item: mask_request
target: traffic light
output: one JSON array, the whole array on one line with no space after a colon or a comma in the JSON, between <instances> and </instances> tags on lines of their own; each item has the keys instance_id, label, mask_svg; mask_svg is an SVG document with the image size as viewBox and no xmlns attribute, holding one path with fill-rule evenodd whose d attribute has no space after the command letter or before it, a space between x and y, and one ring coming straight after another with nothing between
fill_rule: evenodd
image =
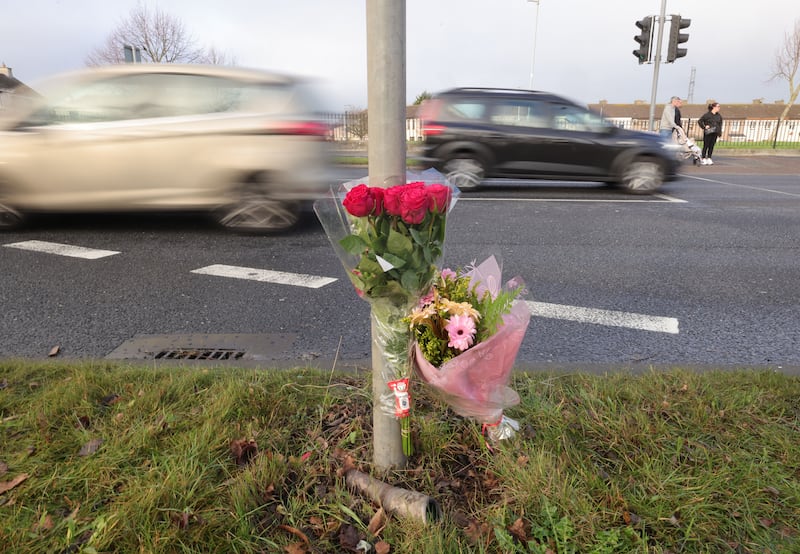
<instances>
[{"instance_id":1,"label":"traffic light","mask_svg":"<svg viewBox=\"0 0 800 554\"><path fill-rule=\"evenodd\" d=\"M680 31L689 27L691 22L690 19L683 18L679 15L671 15L671 23L668 46L667 53L667 63L673 63L677 58L686 57L687 49L678 47L679 45L688 41L689 35Z\"/></svg>"},{"instance_id":2,"label":"traffic light","mask_svg":"<svg viewBox=\"0 0 800 554\"><path fill-rule=\"evenodd\" d=\"M639 64L645 63L650 61L651 47L653 32L653 26L654 16L648 16L635 23L637 27L641 30L640 34L634 37L634 40L640 45L638 49L633 51L633 55L638 59Z\"/></svg>"}]
</instances>

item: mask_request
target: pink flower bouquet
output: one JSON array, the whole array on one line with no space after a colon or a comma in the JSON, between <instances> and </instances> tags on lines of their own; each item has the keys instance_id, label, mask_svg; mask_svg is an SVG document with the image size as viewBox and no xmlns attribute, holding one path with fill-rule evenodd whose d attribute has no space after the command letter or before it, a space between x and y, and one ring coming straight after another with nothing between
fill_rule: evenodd
<instances>
[{"instance_id":1,"label":"pink flower bouquet","mask_svg":"<svg viewBox=\"0 0 800 554\"><path fill-rule=\"evenodd\" d=\"M495 425L503 418L503 409L519 403L519 395L508 386L516 356L530 320L530 311L523 302L516 300L524 288L520 280L512 280L501 287L501 268L493 255L478 266L463 274L442 269L429 295L425 297L407 319L414 339L414 359L420 376L440 393L445 402L459 415L475 419L484 424Z\"/></svg>"}]
</instances>

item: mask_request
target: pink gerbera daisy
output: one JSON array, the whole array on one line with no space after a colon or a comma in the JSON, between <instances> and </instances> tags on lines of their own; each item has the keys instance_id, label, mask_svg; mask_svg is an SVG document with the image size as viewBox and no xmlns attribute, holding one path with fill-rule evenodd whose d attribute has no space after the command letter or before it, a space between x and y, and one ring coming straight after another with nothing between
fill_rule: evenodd
<instances>
[{"instance_id":1,"label":"pink gerbera daisy","mask_svg":"<svg viewBox=\"0 0 800 554\"><path fill-rule=\"evenodd\" d=\"M473 344L476 331L475 323L473 319L467 315L453 315L449 320L445 328L447 330L449 338L448 346L463 351L467 349Z\"/></svg>"}]
</instances>

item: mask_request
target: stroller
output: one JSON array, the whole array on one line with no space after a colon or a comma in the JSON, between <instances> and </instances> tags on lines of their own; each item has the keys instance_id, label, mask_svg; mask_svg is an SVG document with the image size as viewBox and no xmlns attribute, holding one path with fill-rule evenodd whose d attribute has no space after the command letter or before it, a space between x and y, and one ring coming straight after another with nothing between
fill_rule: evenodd
<instances>
[{"instance_id":1,"label":"stroller","mask_svg":"<svg viewBox=\"0 0 800 554\"><path fill-rule=\"evenodd\" d=\"M677 143L682 147L678 154L680 160L683 160L691 158L694 165L698 165L701 164L701 149L696 144L695 140L687 136L683 129L677 128L674 133L674 137Z\"/></svg>"}]
</instances>

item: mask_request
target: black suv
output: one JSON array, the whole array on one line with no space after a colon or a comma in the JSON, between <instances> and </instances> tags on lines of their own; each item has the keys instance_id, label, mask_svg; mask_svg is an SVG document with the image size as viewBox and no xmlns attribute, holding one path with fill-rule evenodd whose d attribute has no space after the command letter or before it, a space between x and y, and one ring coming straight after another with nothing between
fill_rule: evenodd
<instances>
[{"instance_id":1,"label":"black suv","mask_svg":"<svg viewBox=\"0 0 800 554\"><path fill-rule=\"evenodd\" d=\"M603 120L601 116L569 100L550 93L511 89L459 88L436 94L422 105L421 116L425 137L424 153L420 161L441 171L460 189L475 189L488 177L597 181L617 185L629 193L646 194L655 192L664 181L674 179L678 163L674 143L666 141L656 134L621 129Z\"/></svg>"}]
</instances>

